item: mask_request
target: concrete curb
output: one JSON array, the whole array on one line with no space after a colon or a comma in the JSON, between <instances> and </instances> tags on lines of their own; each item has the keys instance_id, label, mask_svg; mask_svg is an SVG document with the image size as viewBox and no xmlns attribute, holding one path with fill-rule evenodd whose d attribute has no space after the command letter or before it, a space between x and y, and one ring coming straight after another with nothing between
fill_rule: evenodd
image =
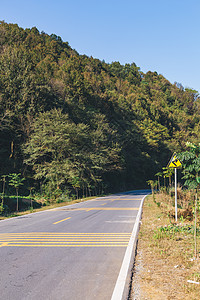
<instances>
[{"instance_id":1,"label":"concrete curb","mask_svg":"<svg viewBox=\"0 0 200 300\"><path fill-rule=\"evenodd\" d=\"M127 300L129 295L129 287L131 279L132 271L132 266L134 266L130 263L133 262L135 258L135 251L137 243L137 239L138 235L142 211L144 200L145 199L147 195L145 195L142 199L137 216L133 229L128 246L127 247L125 254L119 274L114 290L112 296L111 300Z\"/></svg>"}]
</instances>

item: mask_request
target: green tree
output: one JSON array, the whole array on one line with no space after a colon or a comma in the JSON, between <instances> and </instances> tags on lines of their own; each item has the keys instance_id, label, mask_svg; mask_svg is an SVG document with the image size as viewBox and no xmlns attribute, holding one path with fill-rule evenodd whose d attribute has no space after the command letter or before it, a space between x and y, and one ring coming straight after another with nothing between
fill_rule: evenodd
<instances>
[{"instance_id":1,"label":"green tree","mask_svg":"<svg viewBox=\"0 0 200 300\"><path fill-rule=\"evenodd\" d=\"M162 172L158 172L154 175L157 176L158 181L157 179L158 183L158 189L160 190L161 185L160 182L160 177L164 176L163 175L163 173Z\"/></svg>"},{"instance_id":2,"label":"green tree","mask_svg":"<svg viewBox=\"0 0 200 300\"><path fill-rule=\"evenodd\" d=\"M2 184L2 201L0 207L0 212L3 213L4 209L4 201L5 191L6 179L7 175L3 175L1 176L2 180L1 178Z\"/></svg>"},{"instance_id":3,"label":"green tree","mask_svg":"<svg viewBox=\"0 0 200 300\"><path fill-rule=\"evenodd\" d=\"M188 148L188 150L179 154L178 156L182 162L183 171L182 171L184 175L183 178L185 180L184 185L191 189L192 189L196 190L195 201L194 212L195 218L194 235L195 245L195 249L194 254L196 259L197 255L197 236L196 238L197 230L197 217L198 197L198 191L200 184L200 142L199 144L195 144L187 141L186 145Z\"/></svg>"},{"instance_id":4,"label":"green tree","mask_svg":"<svg viewBox=\"0 0 200 300\"><path fill-rule=\"evenodd\" d=\"M9 185L14 187L16 189L17 199L17 204L16 209L18 212L19 208L19 203L18 199L19 195L18 196L19 187L23 185L23 181L26 179L24 178L19 177L21 176L20 172L19 174L13 173L14 174L9 174L8 177L10 178L9 183Z\"/></svg>"},{"instance_id":5,"label":"green tree","mask_svg":"<svg viewBox=\"0 0 200 300\"><path fill-rule=\"evenodd\" d=\"M79 177L72 177L70 180L71 183L76 192L76 197L78 200L79 196L78 190L80 189L80 181Z\"/></svg>"},{"instance_id":6,"label":"green tree","mask_svg":"<svg viewBox=\"0 0 200 300\"><path fill-rule=\"evenodd\" d=\"M165 178L169 178L169 187L171 187L172 182L171 178L174 173L174 169L172 168L165 167L161 168L163 169L163 177Z\"/></svg>"},{"instance_id":7,"label":"green tree","mask_svg":"<svg viewBox=\"0 0 200 300\"><path fill-rule=\"evenodd\" d=\"M178 156L183 164L183 171L182 171L184 175L183 178L185 180L184 185L192 189L197 189L199 184L200 176L199 178L200 170L200 144L196 144L189 142L187 142L186 145L188 148L188 150L184 152L179 153L179 155Z\"/></svg>"},{"instance_id":8,"label":"green tree","mask_svg":"<svg viewBox=\"0 0 200 300\"><path fill-rule=\"evenodd\" d=\"M68 114L63 114L61 110L54 110L41 114L37 117L32 127L32 133L29 140L24 147L24 151L27 156L25 162L32 167L35 172L34 178L47 183L51 183L52 188L56 189L61 186L70 185L76 189L76 193L80 185L84 182L92 183L96 185L102 174L108 172L114 168L118 168L119 162L119 149L118 145L109 140L113 133L109 126L105 121L105 119L99 118L95 125L91 126L82 123L76 124L70 120ZM78 183L74 183L74 178L79 178Z\"/></svg>"},{"instance_id":9,"label":"green tree","mask_svg":"<svg viewBox=\"0 0 200 300\"><path fill-rule=\"evenodd\" d=\"M152 193L153 200L155 203L155 195L154 190L158 183L158 182L153 180L149 180L147 181L148 185L150 185Z\"/></svg>"}]
</instances>

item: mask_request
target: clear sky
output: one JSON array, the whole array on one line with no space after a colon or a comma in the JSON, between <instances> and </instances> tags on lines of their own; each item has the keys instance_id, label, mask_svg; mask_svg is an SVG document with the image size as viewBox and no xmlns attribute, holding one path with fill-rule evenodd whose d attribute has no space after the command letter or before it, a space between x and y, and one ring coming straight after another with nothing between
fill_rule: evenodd
<instances>
[{"instance_id":1,"label":"clear sky","mask_svg":"<svg viewBox=\"0 0 200 300\"><path fill-rule=\"evenodd\" d=\"M85 54L107 62L118 61L122 64L135 62L138 67L144 72L151 71L156 71L164 76L172 83L176 82L180 83L185 87L189 87L195 89L200 92L200 20L199 16L200 12L200 0L95 0L55 0L0 0L0 19L8 23L17 23L20 27L29 28L36 26L39 31L43 31L49 34L53 33L61 37L63 41L69 42L70 46L81 54Z\"/></svg>"}]
</instances>

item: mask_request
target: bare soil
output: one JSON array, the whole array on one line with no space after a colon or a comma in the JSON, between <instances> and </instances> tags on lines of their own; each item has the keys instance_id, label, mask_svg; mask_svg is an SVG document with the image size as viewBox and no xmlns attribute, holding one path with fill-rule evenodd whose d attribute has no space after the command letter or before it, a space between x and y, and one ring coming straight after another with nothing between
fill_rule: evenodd
<instances>
[{"instance_id":1,"label":"bare soil","mask_svg":"<svg viewBox=\"0 0 200 300\"><path fill-rule=\"evenodd\" d=\"M158 300L172 299L189 300L200 300L200 270L200 258L194 258L194 238L193 234L186 231L176 232L172 231L163 232L159 229L164 228L177 226L180 228L194 224L192 220L180 218L176 224L170 212L174 208L169 206L170 201L166 202L166 196L157 194L154 202L151 195L145 199L139 237L133 277L131 300L151 300L149 299ZM198 249L200 249L200 237L198 236L197 241ZM195 283L188 282L188 280L194 281Z\"/></svg>"}]
</instances>

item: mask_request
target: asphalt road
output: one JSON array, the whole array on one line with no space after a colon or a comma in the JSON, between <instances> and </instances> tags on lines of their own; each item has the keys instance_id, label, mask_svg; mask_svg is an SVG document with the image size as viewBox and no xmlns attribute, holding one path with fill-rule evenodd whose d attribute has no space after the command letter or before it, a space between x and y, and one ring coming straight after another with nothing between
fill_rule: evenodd
<instances>
[{"instance_id":1,"label":"asphalt road","mask_svg":"<svg viewBox=\"0 0 200 300\"><path fill-rule=\"evenodd\" d=\"M20 299L55 300L59 299L76 300L110 300L112 296L130 238L141 201L147 191L135 191L87 201L51 210L31 214L7 220L0 221L0 266L1 270L0 287L1 294L0 299L11 300Z\"/></svg>"}]
</instances>

